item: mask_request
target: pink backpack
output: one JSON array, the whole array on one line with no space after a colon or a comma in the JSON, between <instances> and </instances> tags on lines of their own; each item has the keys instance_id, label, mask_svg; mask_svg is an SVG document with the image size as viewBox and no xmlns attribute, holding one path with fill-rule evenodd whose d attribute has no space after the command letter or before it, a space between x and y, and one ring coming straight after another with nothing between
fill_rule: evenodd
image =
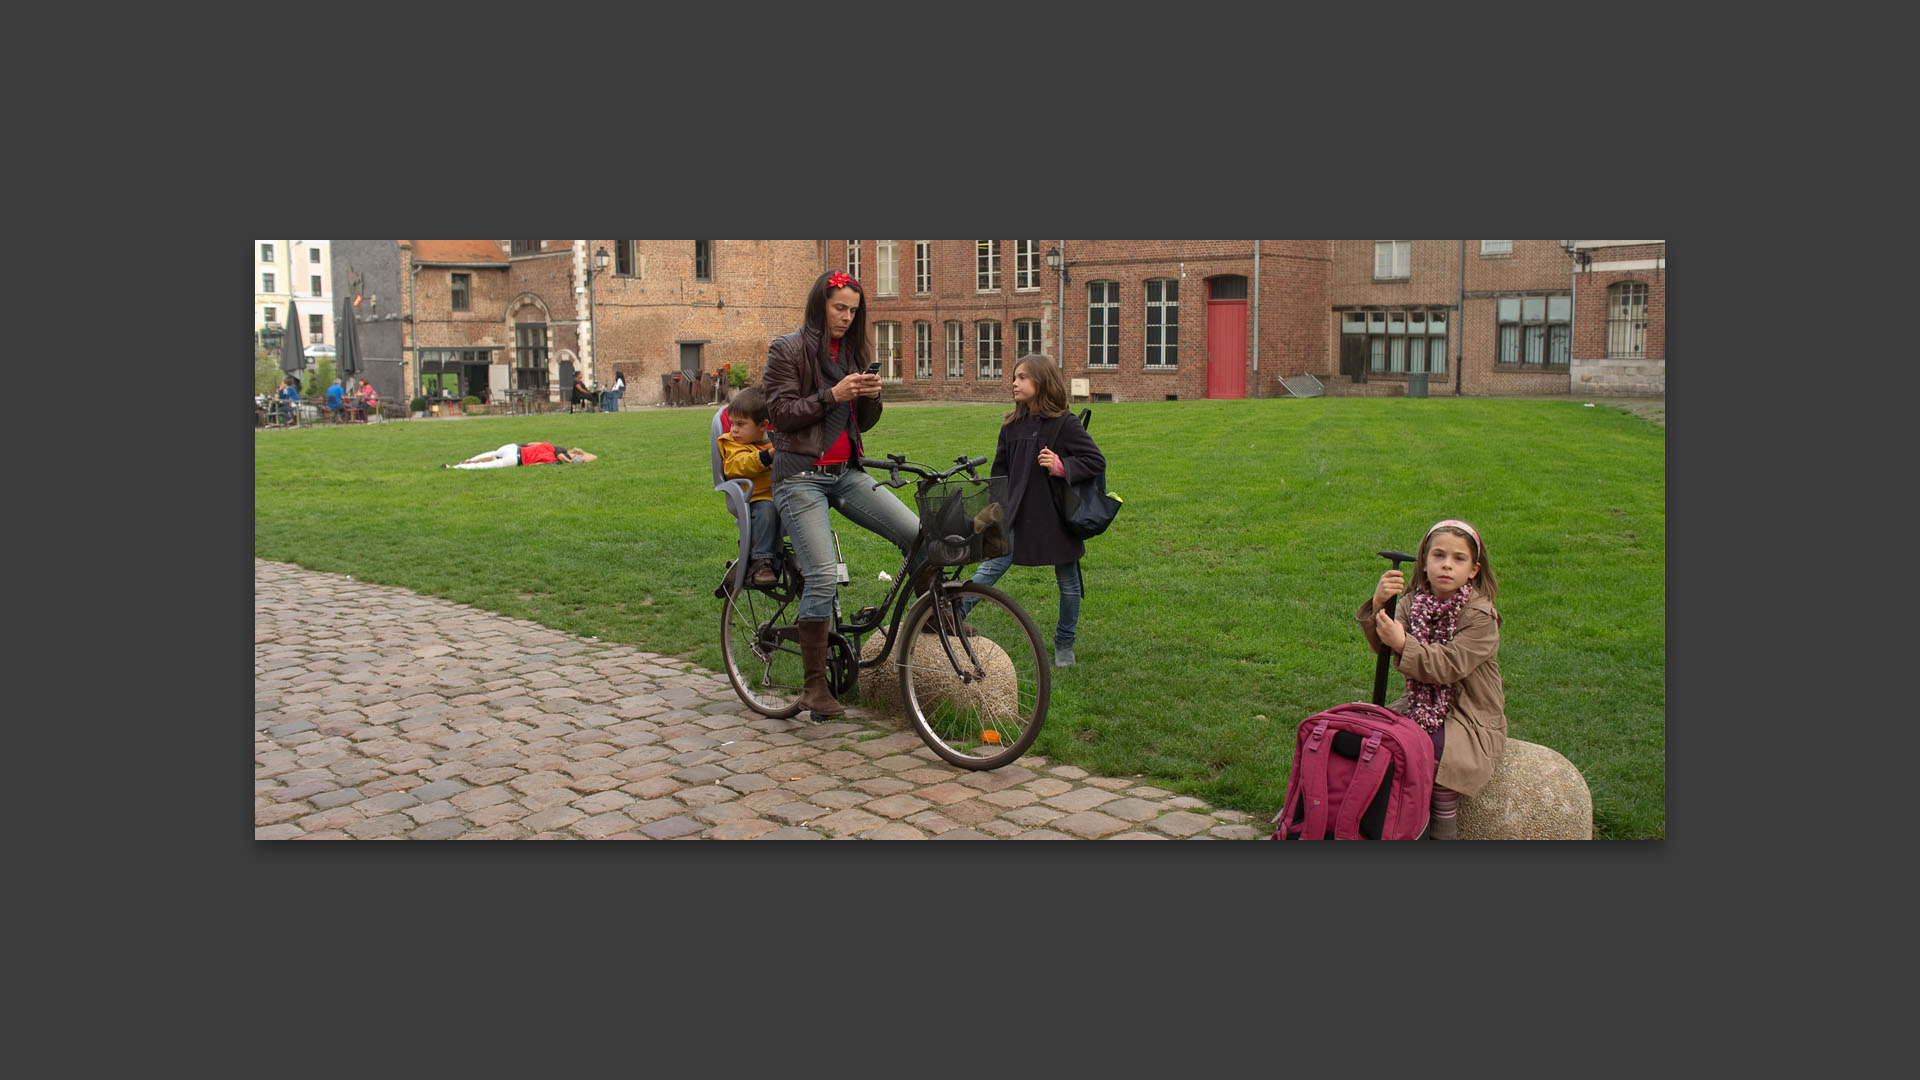
<instances>
[{"instance_id":1,"label":"pink backpack","mask_svg":"<svg viewBox=\"0 0 1920 1080\"><path fill-rule=\"evenodd\" d=\"M1436 762L1431 739L1414 720L1377 705L1357 702L1340 705L1306 718L1298 728L1295 752L1283 809L1273 820L1278 826L1271 839L1417 839L1427 825Z\"/></svg>"}]
</instances>

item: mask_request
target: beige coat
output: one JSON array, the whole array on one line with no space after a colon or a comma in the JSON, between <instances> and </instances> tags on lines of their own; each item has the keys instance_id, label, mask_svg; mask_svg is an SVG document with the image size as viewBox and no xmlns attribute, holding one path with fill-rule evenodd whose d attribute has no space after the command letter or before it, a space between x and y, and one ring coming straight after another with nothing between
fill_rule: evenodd
<instances>
[{"instance_id":1,"label":"beige coat","mask_svg":"<svg viewBox=\"0 0 1920 1080\"><path fill-rule=\"evenodd\" d=\"M1435 783L1470 797L1479 793L1487 783L1506 741L1507 724L1504 712L1504 689L1497 659L1501 618L1491 602L1477 595L1470 598L1460 616L1454 640L1445 644L1423 644L1409 637L1395 666L1408 679L1454 686L1454 696L1444 723L1444 746ZM1377 651L1380 645L1374 624L1374 604L1370 596L1355 615L1370 647ZM1395 607L1395 619L1404 628L1408 621L1406 596ZM1404 695L1386 707L1403 713L1408 706Z\"/></svg>"}]
</instances>

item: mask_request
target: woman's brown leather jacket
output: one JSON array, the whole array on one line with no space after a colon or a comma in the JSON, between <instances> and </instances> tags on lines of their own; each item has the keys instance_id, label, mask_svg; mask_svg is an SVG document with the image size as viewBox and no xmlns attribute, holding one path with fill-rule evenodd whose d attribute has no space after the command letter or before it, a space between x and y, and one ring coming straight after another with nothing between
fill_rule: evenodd
<instances>
[{"instance_id":1,"label":"woman's brown leather jacket","mask_svg":"<svg viewBox=\"0 0 1920 1080\"><path fill-rule=\"evenodd\" d=\"M771 343L763 377L763 389L769 402L772 426L770 437L776 450L803 455L810 461L825 453L821 423L830 408L846 408L845 404L833 402L831 388L821 377L819 358L821 332L807 326L777 338ZM853 402L860 432L874 427L883 409L878 398L854 397Z\"/></svg>"}]
</instances>

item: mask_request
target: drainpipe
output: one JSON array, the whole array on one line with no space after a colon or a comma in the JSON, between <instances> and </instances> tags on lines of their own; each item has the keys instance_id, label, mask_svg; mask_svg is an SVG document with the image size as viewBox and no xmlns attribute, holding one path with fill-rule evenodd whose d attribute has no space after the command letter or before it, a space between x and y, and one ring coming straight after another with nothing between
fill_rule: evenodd
<instances>
[{"instance_id":1,"label":"drainpipe","mask_svg":"<svg viewBox=\"0 0 1920 1080\"><path fill-rule=\"evenodd\" d=\"M415 301L415 284L420 267L417 260L417 252L412 249L410 244L409 250L410 274L408 284L409 308L402 328L403 334L411 339L411 354L413 363L414 383L414 396L420 396L422 376L418 337L417 305Z\"/></svg>"},{"instance_id":2,"label":"drainpipe","mask_svg":"<svg viewBox=\"0 0 1920 1080\"><path fill-rule=\"evenodd\" d=\"M1263 397L1260 385L1258 359L1258 346L1260 322L1259 312L1260 296L1260 242L1255 239L1253 247L1253 297L1252 314L1253 318L1252 335L1252 370L1253 398Z\"/></svg>"},{"instance_id":3,"label":"drainpipe","mask_svg":"<svg viewBox=\"0 0 1920 1080\"><path fill-rule=\"evenodd\" d=\"M1578 261L1577 256L1570 260L1570 283L1569 338L1568 346L1569 356L1569 394L1571 391L1571 373L1575 336L1575 329L1577 325L1577 301ZM1574 252L1570 247L1569 254L1573 256Z\"/></svg>"},{"instance_id":4,"label":"drainpipe","mask_svg":"<svg viewBox=\"0 0 1920 1080\"><path fill-rule=\"evenodd\" d=\"M1056 351L1058 355L1058 365L1064 373L1066 361L1064 346L1065 332L1064 293L1064 283L1066 275L1066 253L1064 240L1057 240L1061 263L1060 271L1056 274L1058 297L1056 307L1057 333L1058 339Z\"/></svg>"},{"instance_id":5,"label":"drainpipe","mask_svg":"<svg viewBox=\"0 0 1920 1080\"><path fill-rule=\"evenodd\" d=\"M1465 239L1459 240L1459 267L1457 281L1457 298L1455 318L1459 344L1455 359L1455 396L1462 396L1462 371L1464 364L1464 289Z\"/></svg>"},{"instance_id":6,"label":"drainpipe","mask_svg":"<svg viewBox=\"0 0 1920 1080\"><path fill-rule=\"evenodd\" d=\"M592 241L588 240L583 251L584 258L583 271L586 278L588 315L587 325L588 335L587 359L589 366L589 373L597 389L599 385L597 366L597 326L595 322L595 311L594 272L592 248Z\"/></svg>"}]
</instances>

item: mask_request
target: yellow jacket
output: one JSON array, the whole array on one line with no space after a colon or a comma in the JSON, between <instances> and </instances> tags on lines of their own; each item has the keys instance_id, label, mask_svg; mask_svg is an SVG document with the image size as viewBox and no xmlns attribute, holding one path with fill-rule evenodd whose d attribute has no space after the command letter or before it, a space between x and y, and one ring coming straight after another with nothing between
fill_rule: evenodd
<instances>
[{"instance_id":1,"label":"yellow jacket","mask_svg":"<svg viewBox=\"0 0 1920 1080\"><path fill-rule=\"evenodd\" d=\"M722 462L723 475L729 478L745 478L753 481L749 501L768 500L771 496L771 465L760 462L759 453L762 449L772 451L772 443L747 444L734 439L730 433L723 432L717 440Z\"/></svg>"}]
</instances>

